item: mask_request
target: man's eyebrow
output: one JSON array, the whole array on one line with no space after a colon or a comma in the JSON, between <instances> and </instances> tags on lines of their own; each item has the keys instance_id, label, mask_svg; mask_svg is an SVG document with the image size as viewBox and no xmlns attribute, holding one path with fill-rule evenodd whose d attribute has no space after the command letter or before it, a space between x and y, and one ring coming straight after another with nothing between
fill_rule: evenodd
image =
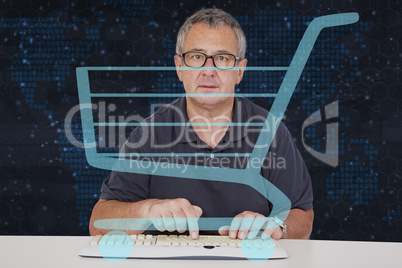
<instances>
[{"instance_id":1,"label":"man's eyebrow","mask_svg":"<svg viewBox=\"0 0 402 268\"><path fill-rule=\"evenodd\" d=\"M218 50L217 53L225 53L232 54L230 51L226 50Z\"/></svg>"},{"instance_id":2,"label":"man's eyebrow","mask_svg":"<svg viewBox=\"0 0 402 268\"><path fill-rule=\"evenodd\" d=\"M221 53L225 53L232 54L230 51L226 50L218 50L213 54ZM195 48L188 51L194 51L201 52L205 53L206 51L206 50L198 48Z\"/></svg>"}]
</instances>

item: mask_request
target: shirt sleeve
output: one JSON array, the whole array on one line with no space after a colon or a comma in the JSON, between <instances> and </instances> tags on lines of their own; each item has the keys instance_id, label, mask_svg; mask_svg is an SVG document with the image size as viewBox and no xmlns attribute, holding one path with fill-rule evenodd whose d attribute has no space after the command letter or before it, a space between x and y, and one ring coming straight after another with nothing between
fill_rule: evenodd
<instances>
[{"instance_id":1,"label":"shirt sleeve","mask_svg":"<svg viewBox=\"0 0 402 268\"><path fill-rule=\"evenodd\" d=\"M132 167L133 173L127 172L112 171L108 177L102 183L100 198L109 200L130 201L139 201L149 198L150 175L135 173L135 169L142 168L133 162L131 167ZM144 153L143 145L141 147L141 129L138 128L132 132L127 140L122 147L121 153ZM129 157L126 161L130 161ZM137 146L132 146L134 144Z\"/></svg>"},{"instance_id":2,"label":"shirt sleeve","mask_svg":"<svg viewBox=\"0 0 402 268\"><path fill-rule=\"evenodd\" d=\"M280 123L273 142L269 151L266 161L270 163L266 163L270 168L263 170L263 176L266 178L287 196L291 202L291 208L298 208L304 210L308 210L313 208L313 194L312 190L311 179L306 166L302 157L294 142L290 133L284 124Z\"/></svg>"}]
</instances>

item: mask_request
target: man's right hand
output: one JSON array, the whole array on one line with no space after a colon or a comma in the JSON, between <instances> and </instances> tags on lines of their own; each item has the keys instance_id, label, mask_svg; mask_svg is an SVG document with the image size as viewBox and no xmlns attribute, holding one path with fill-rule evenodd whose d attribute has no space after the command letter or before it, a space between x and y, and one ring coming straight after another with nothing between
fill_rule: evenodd
<instances>
[{"instance_id":1,"label":"man's right hand","mask_svg":"<svg viewBox=\"0 0 402 268\"><path fill-rule=\"evenodd\" d=\"M181 233L185 232L187 229L187 224L191 239L197 239L199 232L198 220L203 212L201 208L197 206L192 205L187 199L181 198L176 199L160 199L152 200L149 206L148 213L148 218L150 218L152 223L155 227L157 229L162 232L166 230L170 232L177 231Z\"/></svg>"}]
</instances>

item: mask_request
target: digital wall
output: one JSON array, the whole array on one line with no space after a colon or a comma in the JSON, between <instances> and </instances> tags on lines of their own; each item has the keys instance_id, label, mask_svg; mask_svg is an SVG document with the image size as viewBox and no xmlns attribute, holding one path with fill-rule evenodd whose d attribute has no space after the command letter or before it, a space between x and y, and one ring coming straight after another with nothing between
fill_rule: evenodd
<instances>
[{"instance_id":1,"label":"digital wall","mask_svg":"<svg viewBox=\"0 0 402 268\"><path fill-rule=\"evenodd\" d=\"M402 4L399 0L277 1L195 1L115 0L50 1L37 0L33 1L1 1L0 9L0 235L87 235L91 210L99 198L101 184L111 171L95 168L87 163L84 149L71 143L71 137L83 142L83 131L80 116L76 71L77 67L139 66L148 67L174 66L175 45L177 32L185 19L201 8L217 7L227 11L239 21L247 38L246 58L250 67L289 66L304 33L312 20L323 15L353 12L360 14L358 22L348 25L324 29L317 38L286 111L283 121L290 131L305 161L312 179L315 217L311 239L402 241L402 74L401 70L402 54ZM127 98L104 104L107 114L97 116L139 115L146 118L158 107L173 100L167 94L185 92L174 71L157 71L147 74L118 72L90 74L90 88L123 92L161 93L159 98ZM246 72L243 82L235 88L237 93L269 93L277 91L287 71L257 71ZM262 97L250 99L268 110L273 100ZM118 147L107 146L102 149L106 152L116 152ZM65 119L69 113L73 114L70 121ZM336 162L326 161L330 155Z\"/></svg>"}]
</instances>

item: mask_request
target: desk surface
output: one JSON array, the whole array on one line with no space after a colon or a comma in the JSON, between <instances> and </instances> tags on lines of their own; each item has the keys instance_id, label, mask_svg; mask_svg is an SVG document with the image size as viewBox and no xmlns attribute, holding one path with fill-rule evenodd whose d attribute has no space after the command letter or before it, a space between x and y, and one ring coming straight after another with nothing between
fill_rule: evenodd
<instances>
[{"instance_id":1,"label":"desk surface","mask_svg":"<svg viewBox=\"0 0 402 268\"><path fill-rule=\"evenodd\" d=\"M224 267L228 268L245 267L334 267L376 267L400 267L402 262L402 243L362 242L330 241L296 240L281 240L279 244L288 252L289 258L280 260L271 260L261 263L255 263L246 260L242 261L236 260L225 261L205 260L144 260L128 259L118 263L113 263L101 258L84 258L78 256L79 250L89 241L89 237L39 236L0 236L0 261L1 267L83 267L87 268L116 267L172 267L177 268L182 267L201 268L210 267Z\"/></svg>"}]
</instances>

